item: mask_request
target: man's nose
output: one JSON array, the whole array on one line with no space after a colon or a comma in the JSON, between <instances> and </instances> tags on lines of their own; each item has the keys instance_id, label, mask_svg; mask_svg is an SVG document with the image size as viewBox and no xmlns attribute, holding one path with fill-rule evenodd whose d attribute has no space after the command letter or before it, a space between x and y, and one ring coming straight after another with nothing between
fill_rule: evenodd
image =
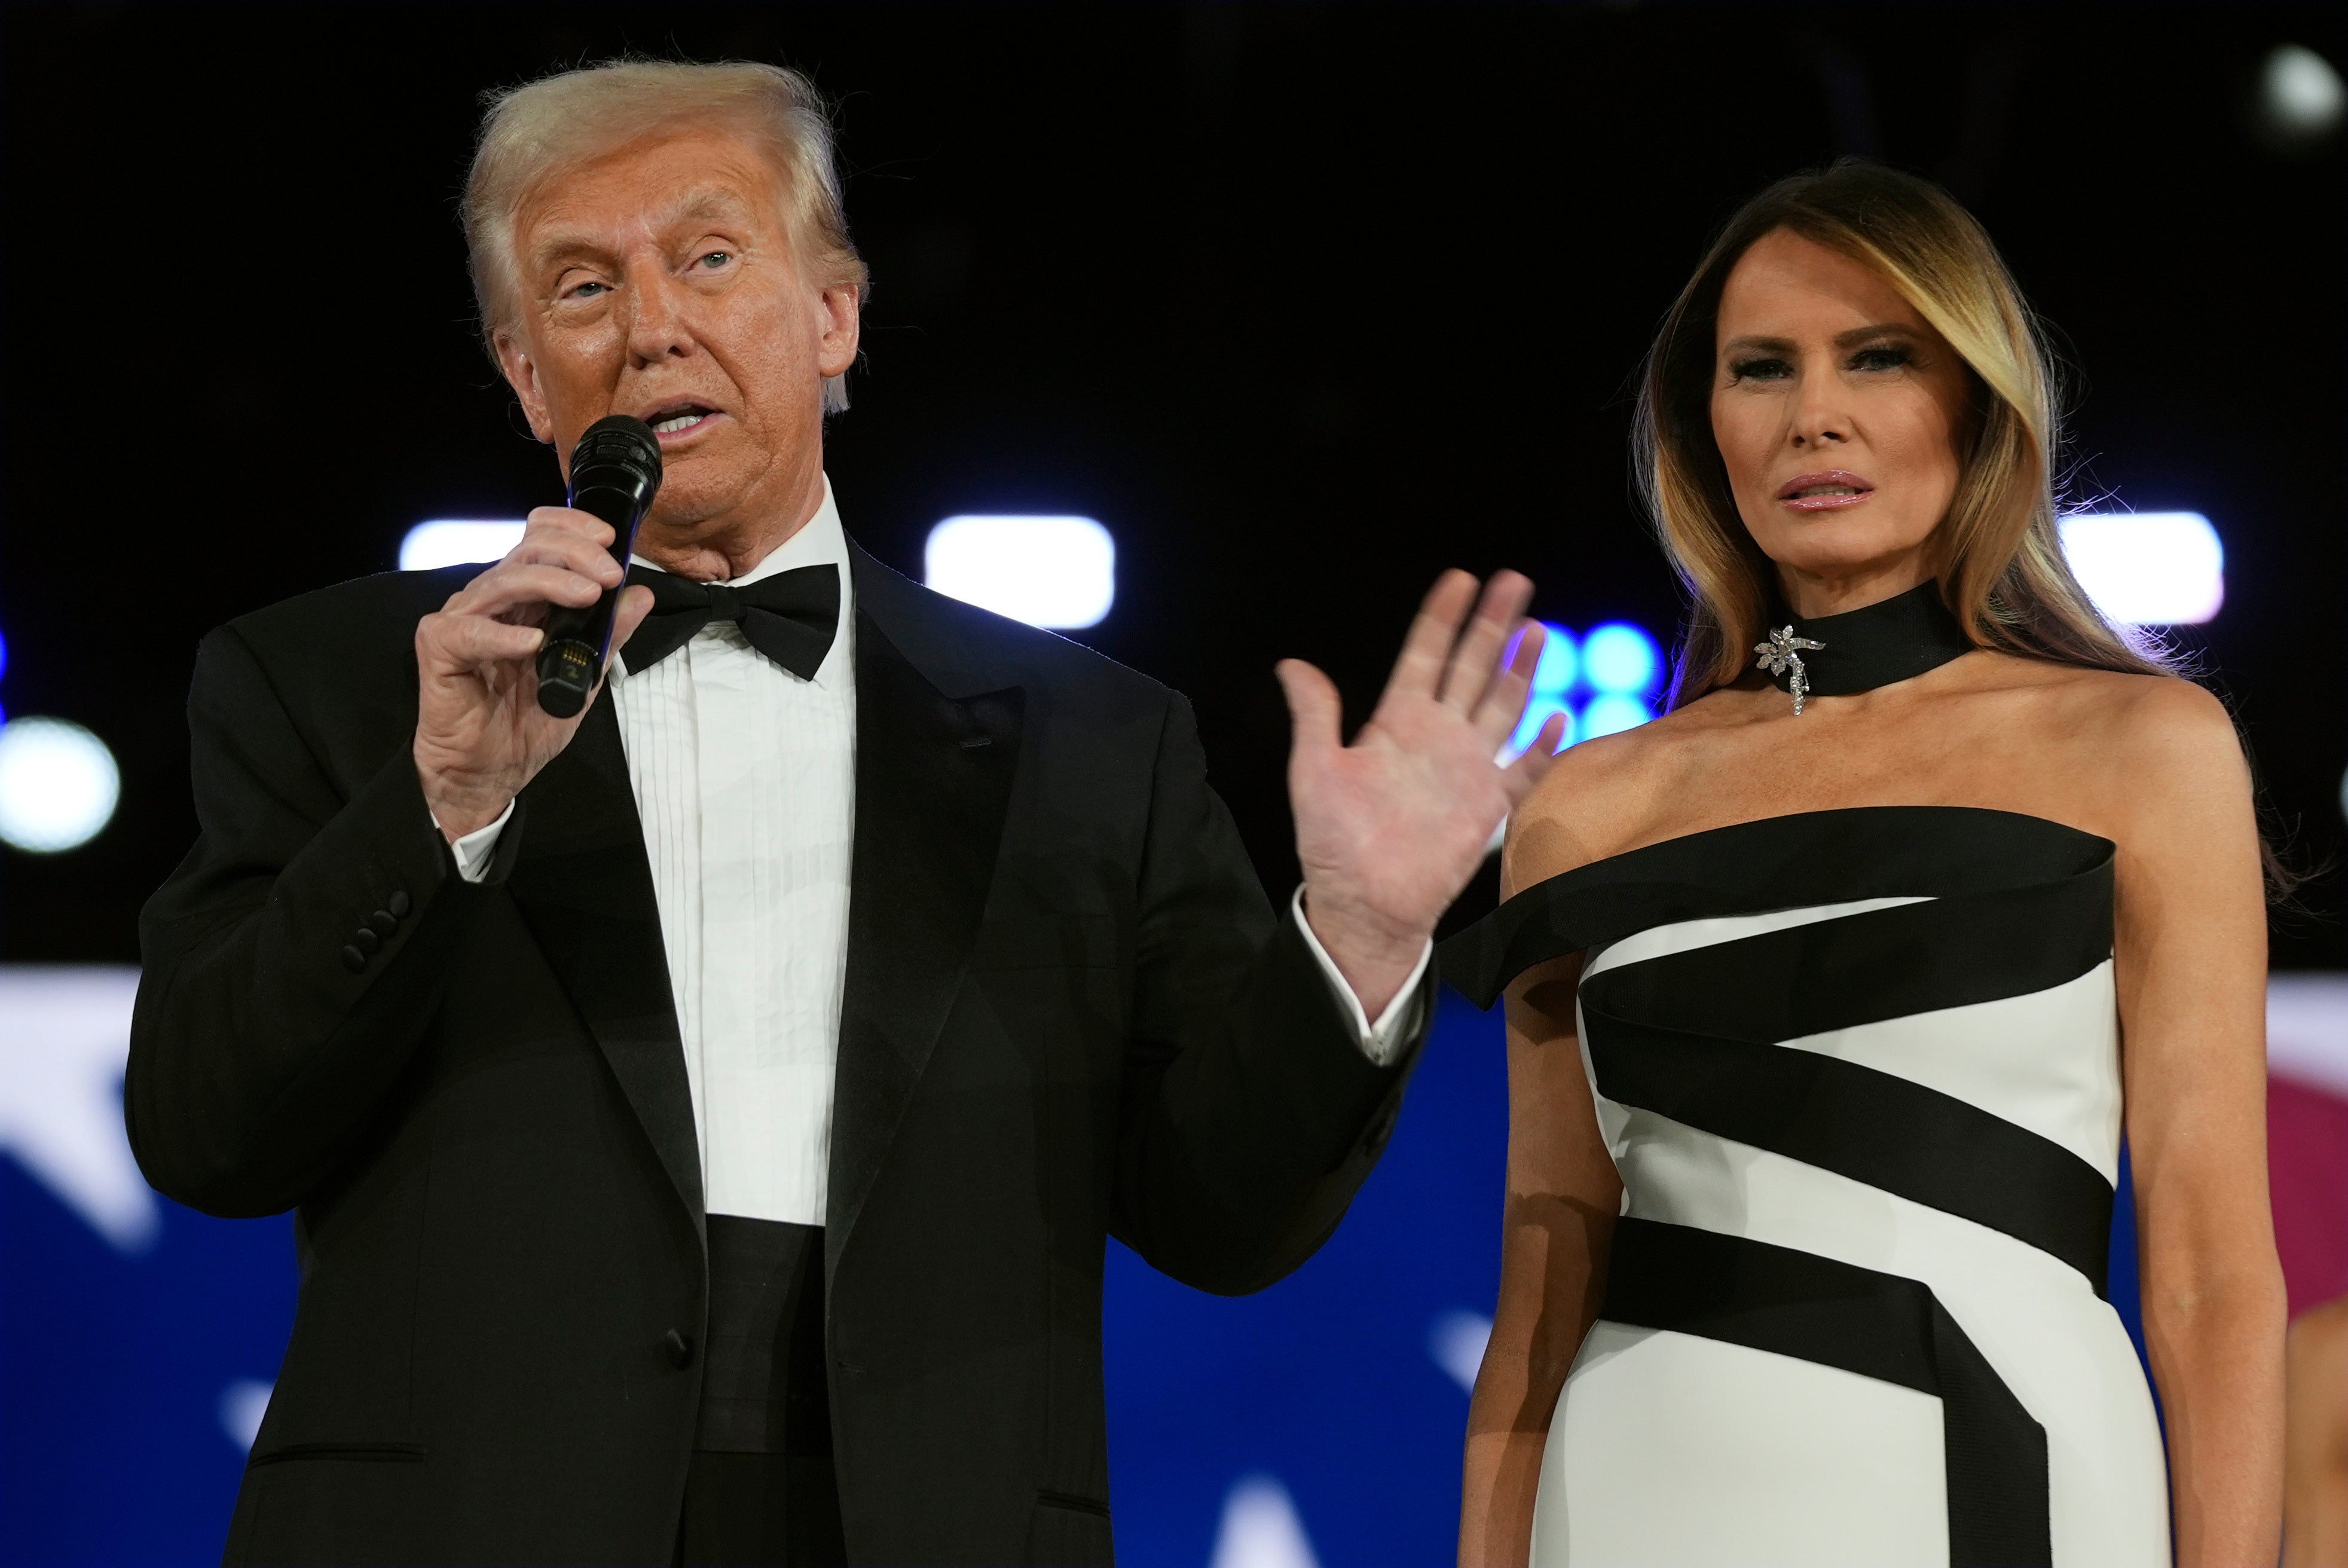
<instances>
[{"instance_id":1,"label":"man's nose","mask_svg":"<svg viewBox=\"0 0 2348 1568\"><path fill-rule=\"evenodd\" d=\"M632 309L628 333L628 350L631 360L640 367L666 357L681 356L692 353L695 344L688 297L681 283L667 268L649 260L630 268L627 292Z\"/></svg>"}]
</instances>

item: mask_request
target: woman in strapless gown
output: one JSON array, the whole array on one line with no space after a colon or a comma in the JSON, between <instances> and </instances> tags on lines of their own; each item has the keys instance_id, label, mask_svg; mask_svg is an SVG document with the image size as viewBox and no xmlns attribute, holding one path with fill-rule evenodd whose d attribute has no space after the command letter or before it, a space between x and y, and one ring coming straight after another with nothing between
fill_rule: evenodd
<instances>
[{"instance_id":1,"label":"woman in strapless gown","mask_svg":"<svg viewBox=\"0 0 2348 1568\"><path fill-rule=\"evenodd\" d=\"M1663 537L1695 602L1669 712L1650 725L1569 750L1510 824L1498 912L1445 947L1445 973L1482 1006L1508 997L1511 1124L1500 1301L1470 1415L1461 1561L1604 1568L1960 1564L2129 1568L2272 1563L2279 1532L2282 1292L2266 1204L2263 1146L2263 860L2241 748L2220 705L2094 612L2057 546L2046 459L2056 434L2031 320L1984 233L1933 186L1850 162L1772 187L1732 222L1663 325L1641 402L1643 468ZM2132 1146L2147 1345L2168 1427L2105 1287L2122 1132Z\"/></svg>"}]
</instances>

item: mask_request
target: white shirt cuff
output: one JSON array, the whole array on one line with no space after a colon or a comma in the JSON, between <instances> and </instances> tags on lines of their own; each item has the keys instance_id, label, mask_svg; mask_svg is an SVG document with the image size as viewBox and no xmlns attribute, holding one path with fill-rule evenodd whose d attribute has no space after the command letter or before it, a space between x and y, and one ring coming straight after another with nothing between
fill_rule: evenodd
<instances>
[{"instance_id":1,"label":"white shirt cuff","mask_svg":"<svg viewBox=\"0 0 2348 1568\"><path fill-rule=\"evenodd\" d=\"M453 841L450 845L461 879L469 883L479 883L485 877L501 832L512 816L517 801L510 802L494 821ZM435 818L436 831L440 827Z\"/></svg>"},{"instance_id":2,"label":"white shirt cuff","mask_svg":"<svg viewBox=\"0 0 2348 1568\"><path fill-rule=\"evenodd\" d=\"M1303 888L1300 885L1292 900L1292 908L1307 946L1320 965L1338 1005L1353 1028L1362 1052L1375 1066L1390 1066L1400 1054L1402 1045L1416 1028L1420 986L1434 953L1434 943L1429 939L1410 975L1374 1025L1368 1020L1362 1003L1317 938L1303 913Z\"/></svg>"}]
</instances>

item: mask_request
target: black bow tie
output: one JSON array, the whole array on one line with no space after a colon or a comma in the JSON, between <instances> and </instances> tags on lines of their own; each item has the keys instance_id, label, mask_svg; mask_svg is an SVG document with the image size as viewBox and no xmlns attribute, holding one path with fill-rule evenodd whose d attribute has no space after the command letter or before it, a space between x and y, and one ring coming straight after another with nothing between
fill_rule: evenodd
<instances>
[{"instance_id":1,"label":"black bow tie","mask_svg":"<svg viewBox=\"0 0 2348 1568\"><path fill-rule=\"evenodd\" d=\"M749 643L768 658L804 679L813 679L837 634L840 602L839 574L837 565L829 563L780 572L742 587L699 583L644 566L631 566L627 580L652 589L654 606L622 650L629 673L638 673L664 658L712 621L731 621L739 624Z\"/></svg>"}]
</instances>

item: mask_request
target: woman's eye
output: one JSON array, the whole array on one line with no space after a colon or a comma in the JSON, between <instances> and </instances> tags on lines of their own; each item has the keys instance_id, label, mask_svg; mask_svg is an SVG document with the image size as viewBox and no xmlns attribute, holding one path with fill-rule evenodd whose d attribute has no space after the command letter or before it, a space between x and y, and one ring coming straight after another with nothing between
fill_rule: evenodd
<instances>
[{"instance_id":1,"label":"woman's eye","mask_svg":"<svg viewBox=\"0 0 2348 1568\"><path fill-rule=\"evenodd\" d=\"M1883 346L1861 350L1851 357L1850 367L1859 371L1887 371L1900 368L1911 363L1913 356L1912 350L1904 346Z\"/></svg>"},{"instance_id":2,"label":"woman's eye","mask_svg":"<svg viewBox=\"0 0 2348 1568\"><path fill-rule=\"evenodd\" d=\"M1792 374L1791 366L1781 358L1766 357L1734 361L1729 367L1734 380L1770 380L1785 378Z\"/></svg>"}]
</instances>

